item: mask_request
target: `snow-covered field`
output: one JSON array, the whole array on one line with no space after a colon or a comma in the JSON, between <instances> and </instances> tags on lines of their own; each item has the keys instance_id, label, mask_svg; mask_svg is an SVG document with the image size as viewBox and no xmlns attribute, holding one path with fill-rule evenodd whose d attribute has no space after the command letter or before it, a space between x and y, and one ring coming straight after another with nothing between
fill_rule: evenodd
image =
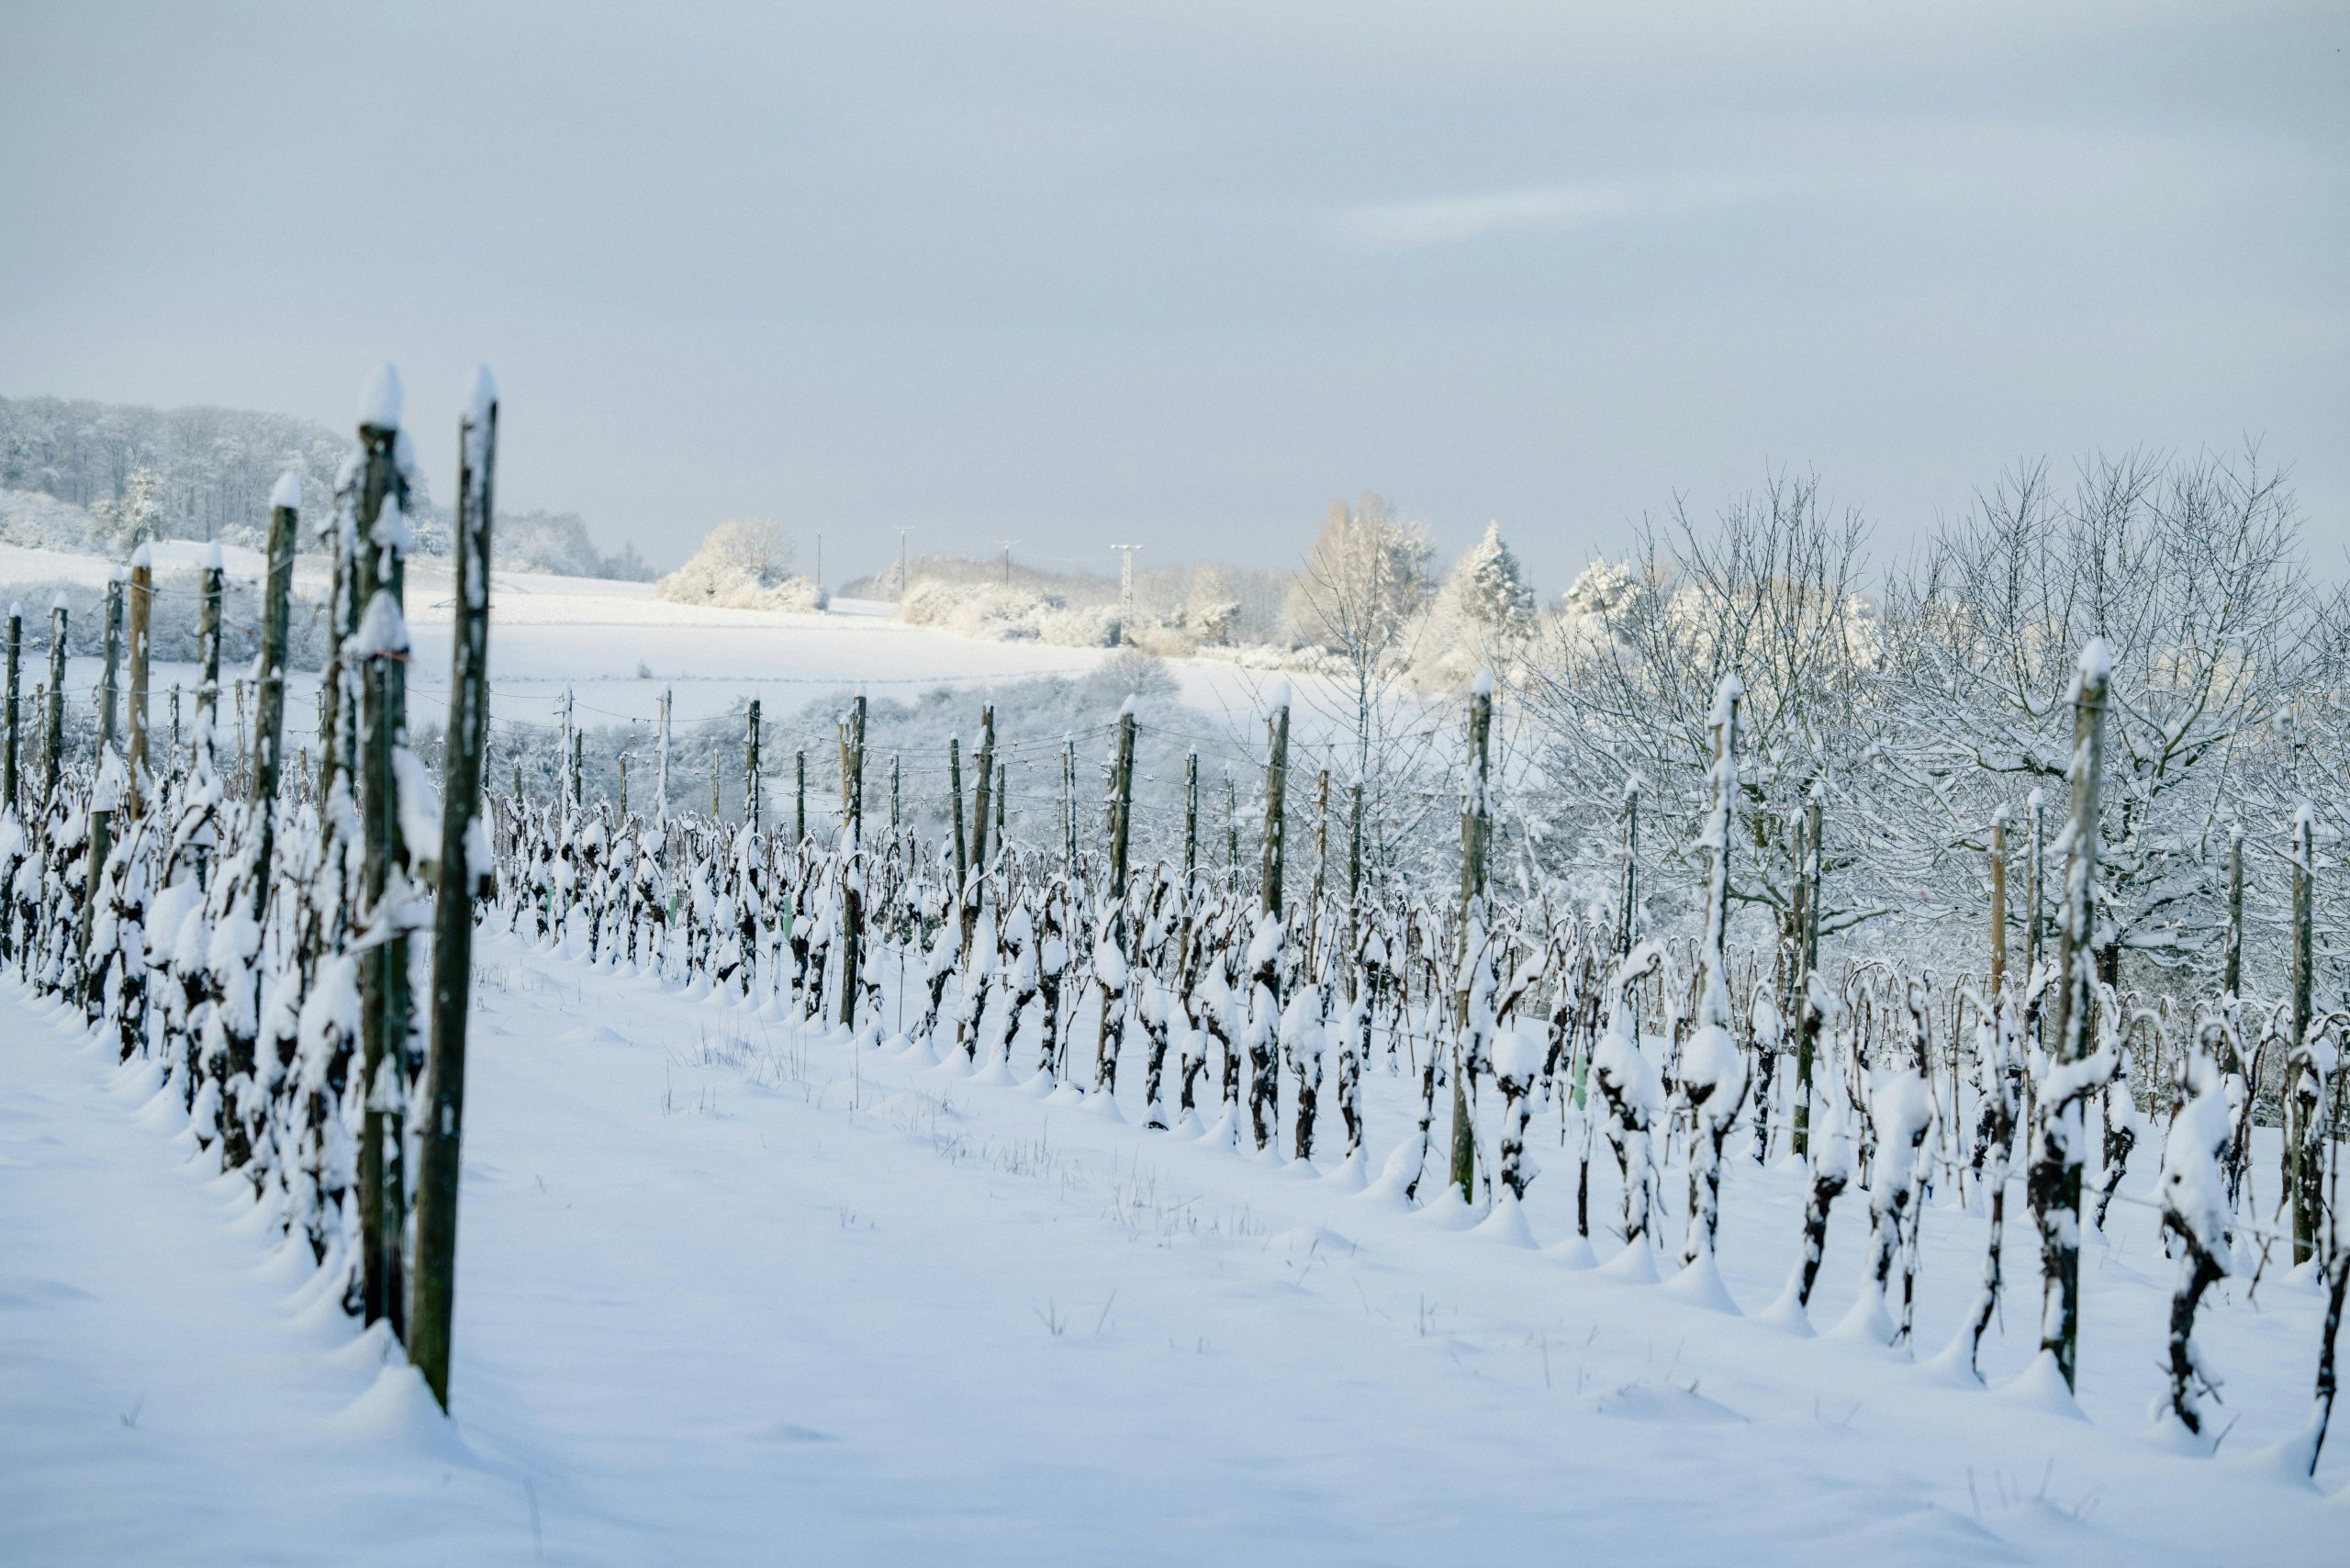
<instances>
[{"instance_id":1,"label":"snow-covered field","mask_svg":"<svg viewBox=\"0 0 2350 1568\"><path fill-rule=\"evenodd\" d=\"M2183 1457L2150 1436L2169 1278L2150 1209L2125 1203L2087 1259L2079 1410L2011 1388L2035 1341L2029 1219L2009 1219L2014 1295L1985 1353L1989 1392L1832 1329L1860 1283L1858 1209L1841 1204L1810 1338L1763 1319L1795 1256L1797 1171L1737 1162L1726 1190L1722 1270L1739 1313L1681 1300L1671 1286L1572 1266L1573 1162L1551 1135L1526 1209L1535 1246L1399 1209L1337 1176L1141 1129L1132 1074L1118 1108L1042 1098L1007 1076L908 1061L496 935L481 955L466 1142L452 1420L315 1290L235 1178L214 1176L147 1066L126 1068L10 981L0 993L0 1557L14 1562L1435 1562L1514 1561L2154 1563L2332 1561L2349 1523L2338 1444L2312 1486L2263 1453L2304 1421L2321 1303L2297 1280L2221 1286L2201 1332L2233 1426L2216 1458ZM1978 1267L1985 1222L1941 1192L1924 1218L1920 1356L1954 1333ZM1409 1126L1410 1080L1378 1069L1368 1082L1372 1168Z\"/></svg>"},{"instance_id":2,"label":"snow-covered field","mask_svg":"<svg viewBox=\"0 0 2350 1568\"><path fill-rule=\"evenodd\" d=\"M497 572L490 660L495 721L543 726L557 722L566 685L583 727L655 721L664 691L674 693L673 722L681 727L719 717L743 698L758 697L770 718L793 712L811 700L863 687L875 700L1044 676L1080 676L1098 667L1113 652L1011 641L980 641L896 622L885 602L837 599L822 614L742 610L678 604L655 599L651 584ZM409 563L407 599L416 659L408 685L417 722L432 722L446 710L453 580L446 561L426 558ZM1181 700L1213 723L1252 732L1268 692L1284 678L1208 658L1169 661ZM98 556L0 544L0 596L24 599L28 585L103 586L112 567ZM1299 695L1301 726L1341 710L1338 696L1315 677L1288 678ZM289 748L308 741L314 674L289 679ZM69 660L68 689L78 696L95 690L102 663L93 656ZM296 570L298 591L323 597L327 581L323 558L305 557ZM174 543L158 563L159 577L196 566L202 547ZM266 564L252 551L226 551L228 572L257 581ZM193 680L192 666L158 662L152 678L157 693ZM24 601L28 640L45 647L47 602ZM27 659L27 690L45 669L38 657Z\"/></svg>"}]
</instances>

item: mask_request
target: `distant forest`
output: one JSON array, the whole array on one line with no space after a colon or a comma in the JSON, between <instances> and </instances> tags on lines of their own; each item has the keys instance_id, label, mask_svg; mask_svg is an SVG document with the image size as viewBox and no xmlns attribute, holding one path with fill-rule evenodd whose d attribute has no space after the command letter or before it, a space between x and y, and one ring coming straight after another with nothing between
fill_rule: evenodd
<instances>
[{"instance_id":1,"label":"distant forest","mask_svg":"<svg viewBox=\"0 0 2350 1568\"><path fill-rule=\"evenodd\" d=\"M265 543L268 496L278 476L289 467L299 473L312 510L328 498L351 439L318 423L282 414L198 406L173 409L34 397L0 399L0 542L49 548L114 553L140 538L184 538L259 547ZM599 553L576 512L501 512L498 553L501 568L642 580L653 575L630 545L609 556ZM408 510L421 547L430 551L445 540L444 520L429 495L417 494ZM36 505L33 497L48 497L62 506Z\"/></svg>"}]
</instances>

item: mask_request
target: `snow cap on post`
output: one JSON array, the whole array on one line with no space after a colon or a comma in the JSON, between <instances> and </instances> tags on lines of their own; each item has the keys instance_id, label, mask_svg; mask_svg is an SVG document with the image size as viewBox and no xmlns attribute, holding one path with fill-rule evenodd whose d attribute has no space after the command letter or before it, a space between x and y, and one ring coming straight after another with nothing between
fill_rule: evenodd
<instances>
[{"instance_id":1,"label":"snow cap on post","mask_svg":"<svg viewBox=\"0 0 2350 1568\"><path fill-rule=\"evenodd\" d=\"M405 555L413 548L413 539L397 494L386 494L370 533L370 542L378 548L396 549Z\"/></svg>"},{"instance_id":2,"label":"snow cap on post","mask_svg":"<svg viewBox=\"0 0 2350 1568\"><path fill-rule=\"evenodd\" d=\"M51 607L53 610L65 610L70 609L67 593L63 589L60 589L54 596Z\"/></svg>"},{"instance_id":3,"label":"snow cap on post","mask_svg":"<svg viewBox=\"0 0 2350 1568\"><path fill-rule=\"evenodd\" d=\"M1291 684L1285 677L1278 681L1272 689L1270 707L1274 711L1287 710L1292 704Z\"/></svg>"},{"instance_id":4,"label":"snow cap on post","mask_svg":"<svg viewBox=\"0 0 2350 1568\"><path fill-rule=\"evenodd\" d=\"M2093 637L2083 647L2079 660L2081 689L2086 690L2089 685L2105 683L2110 678L2112 656L2110 646L2103 637Z\"/></svg>"},{"instance_id":5,"label":"snow cap on post","mask_svg":"<svg viewBox=\"0 0 2350 1568\"><path fill-rule=\"evenodd\" d=\"M491 372L486 364L476 364L468 386L465 402L467 420L478 428L487 422L490 408L498 399L498 391Z\"/></svg>"},{"instance_id":6,"label":"snow cap on post","mask_svg":"<svg viewBox=\"0 0 2350 1568\"><path fill-rule=\"evenodd\" d=\"M1728 722L1733 705L1743 699L1743 684L1734 672L1724 675L1717 688L1709 722L1718 724Z\"/></svg>"},{"instance_id":7,"label":"snow cap on post","mask_svg":"<svg viewBox=\"0 0 2350 1568\"><path fill-rule=\"evenodd\" d=\"M370 599L361 623L352 640L351 650L357 657L404 657L410 649L409 638L399 606L388 591L378 588Z\"/></svg>"},{"instance_id":8,"label":"snow cap on post","mask_svg":"<svg viewBox=\"0 0 2350 1568\"><path fill-rule=\"evenodd\" d=\"M129 566L135 569L142 568L152 569L152 554L151 544L142 542L133 552L129 559Z\"/></svg>"},{"instance_id":9,"label":"snow cap on post","mask_svg":"<svg viewBox=\"0 0 2350 1568\"><path fill-rule=\"evenodd\" d=\"M1494 688L1494 677L1490 666L1481 666L1477 672L1472 684L1472 694L1479 697L1491 697Z\"/></svg>"},{"instance_id":10,"label":"snow cap on post","mask_svg":"<svg viewBox=\"0 0 2350 1568\"><path fill-rule=\"evenodd\" d=\"M402 408L402 388L397 370L388 362L384 362L369 374L361 392L357 422L362 429L388 431L398 431Z\"/></svg>"},{"instance_id":11,"label":"snow cap on post","mask_svg":"<svg viewBox=\"0 0 2350 1568\"><path fill-rule=\"evenodd\" d=\"M269 499L272 509L298 510L301 505L301 482L299 473L289 466L280 476L273 487Z\"/></svg>"},{"instance_id":12,"label":"snow cap on post","mask_svg":"<svg viewBox=\"0 0 2350 1568\"><path fill-rule=\"evenodd\" d=\"M1135 694L1130 693L1124 700L1118 716L1122 719L1133 716L1136 709L1136 699Z\"/></svg>"},{"instance_id":13,"label":"snow cap on post","mask_svg":"<svg viewBox=\"0 0 2350 1568\"><path fill-rule=\"evenodd\" d=\"M202 561L203 568L209 571L225 569L225 560L221 547L217 541L207 544Z\"/></svg>"}]
</instances>

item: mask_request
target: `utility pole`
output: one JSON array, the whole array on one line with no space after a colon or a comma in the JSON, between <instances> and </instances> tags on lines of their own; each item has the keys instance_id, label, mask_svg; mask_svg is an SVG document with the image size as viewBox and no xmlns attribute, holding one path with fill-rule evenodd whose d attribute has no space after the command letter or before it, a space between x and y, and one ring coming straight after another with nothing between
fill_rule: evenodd
<instances>
[{"instance_id":1,"label":"utility pole","mask_svg":"<svg viewBox=\"0 0 2350 1568\"><path fill-rule=\"evenodd\" d=\"M909 587L908 535L911 530L906 526L899 525L896 530L900 535L901 544L901 570L897 584L897 599L902 605Z\"/></svg>"},{"instance_id":2,"label":"utility pole","mask_svg":"<svg viewBox=\"0 0 2350 1568\"><path fill-rule=\"evenodd\" d=\"M1003 554L1003 584L1008 587L1011 581L1012 554L1013 547L1019 542L1014 540L999 540Z\"/></svg>"},{"instance_id":3,"label":"utility pole","mask_svg":"<svg viewBox=\"0 0 2350 1568\"><path fill-rule=\"evenodd\" d=\"M1121 582L1121 602L1118 641L1122 644L1130 644L1134 610L1133 554L1145 546L1138 544L1120 543L1108 546L1122 554Z\"/></svg>"}]
</instances>

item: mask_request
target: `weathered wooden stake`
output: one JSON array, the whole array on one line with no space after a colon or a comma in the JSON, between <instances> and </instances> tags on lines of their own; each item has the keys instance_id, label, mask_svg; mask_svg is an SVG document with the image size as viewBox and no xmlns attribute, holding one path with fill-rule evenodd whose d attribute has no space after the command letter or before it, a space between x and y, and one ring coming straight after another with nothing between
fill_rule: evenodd
<instances>
[{"instance_id":1,"label":"weathered wooden stake","mask_svg":"<svg viewBox=\"0 0 2350 1568\"><path fill-rule=\"evenodd\" d=\"M1265 913L1277 916L1282 915L1285 848L1285 805L1291 710L1287 684L1283 683L1276 696L1276 705L1270 722L1270 745L1265 788L1266 820L1262 863L1262 907Z\"/></svg>"},{"instance_id":2,"label":"weathered wooden stake","mask_svg":"<svg viewBox=\"0 0 2350 1568\"><path fill-rule=\"evenodd\" d=\"M127 719L128 808L134 816L142 813L152 779L149 755L151 651L154 592L151 552L143 543L132 554L129 588L129 695Z\"/></svg>"},{"instance_id":3,"label":"weathered wooden stake","mask_svg":"<svg viewBox=\"0 0 2350 1568\"><path fill-rule=\"evenodd\" d=\"M407 1299L403 1252L406 1193L402 1162L408 1044L412 1013L408 965L408 942L387 897L406 883L395 756L404 740L406 630L400 608L404 584L404 527L382 527L386 510L399 505L401 482L393 451L397 434L397 390L386 395L372 383L368 417L358 432L364 454L355 515L354 598L364 599L357 650L362 660L360 794L364 853L362 922L375 944L363 952L361 966L363 1083L366 1088L359 1162L364 1320L385 1320L404 1342ZM397 386L388 365L377 375Z\"/></svg>"},{"instance_id":4,"label":"weathered wooden stake","mask_svg":"<svg viewBox=\"0 0 2350 1568\"><path fill-rule=\"evenodd\" d=\"M842 947L839 1022L845 1028L856 1027L865 921L861 849L864 757L867 699L861 691L855 696L844 731L845 744L844 776L845 790L845 851L851 860L844 878Z\"/></svg>"},{"instance_id":5,"label":"weathered wooden stake","mask_svg":"<svg viewBox=\"0 0 2350 1568\"><path fill-rule=\"evenodd\" d=\"M62 592L58 595L51 609L49 673L45 701L45 737L40 808L44 815L55 802L62 763L63 738L63 690L68 646L70 613Z\"/></svg>"},{"instance_id":6,"label":"weathered wooden stake","mask_svg":"<svg viewBox=\"0 0 2350 1568\"><path fill-rule=\"evenodd\" d=\"M759 832L761 815L759 764L761 707L760 699L754 697L748 700L744 761L744 819L752 833Z\"/></svg>"},{"instance_id":7,"label":"weathered wooden stake","mask_svg":"<svg viewBox=\"0 0 2350 1568\"><path fill-rule=\"evenodd\" d=\"M450 717L444 753L440 883L436 894L430 1053L424 1085L417 1199L417 1264L408 1341L410 1357L444 1410L448 1407L474 902L489 890L492 868L474 865L488 714L487 653L497 402L487 371L477 373L467 417L461 422L454 570L456 585Z\"/></svg>"},{"instance_id":8,"label":"weathered wooden stake","mask_svg":"<svg viewBox=\"0 0 2350 1568\"><path fill-rule=\"evenodd\" d=\"M1988 862L1990 887L1990 953L1989 980L1990 994L1995 1000L2005 981L2008 953L2007 921L2007 834L2008 808L2003 804L1995 810L1991 826Z\"/></svg>"},{"instance_id":9,"label":"weathered wooden stake","mask_svg":"<svg viewBox=\"0 0 2350 1568\"><path fill-rule=\"evenodd\" d=\"M7 611L6 654L6 719L5 755L0 755L0 808L12 814L18 807L18 771L21 750L21 718L19 703L23 617L20 604L11 602Z\"/></svg>"},{"instance_id":10,"label":"weathered wooden stake","mask_svg":"<svg viewBox=\"0 0 2350 1568\"><path fill-rule=\"evenodd\" d=\"M122 568L116 568L106 583L102 648L103 665L98 698L99 753L101 759L114 749L118 736L120 665L123 649L125 582Z\"/></svg>"},{"instance_id":11,"label":"weathered wooden stake","mask_svg":"<svg viewBox=\"0 0 2350 1568\"><path fill-rule=\"evenodd\" d=\"M290 588L297 532L300 494L298 475L290 469L280 478L272 495L272 518L262 633L262 665L251 798L255 809L256 847L252 910L256 923L263 919L269 902L284 718L285 674L290 604Z\"/></svg>"},{"instance_id":12,"label":"weathered wooden stake","mask_svg":"<svg viewBox=\"0 0 2350 1568\"><path fill-rule=\"evenodd\" d=\"M2096 988L2093 944L2094 894L2099 847L2102 723L2109 677L2105 646L2100 639L2085 652L2076 689L2071 820L2065 835L2068 847L2058 923L2059 977L2053 999L2052 1057L2061 1070L2087 1057ZM2042 1238L2044 1287L2042 1350L2053 1356L2069 1389L2076 1384L2079 1297L2079 1217L2086 1140L2083 1092L2042 1106L2042 1152L2035 1159L2028 1184Z\"/></svg>"}]
</instances>

